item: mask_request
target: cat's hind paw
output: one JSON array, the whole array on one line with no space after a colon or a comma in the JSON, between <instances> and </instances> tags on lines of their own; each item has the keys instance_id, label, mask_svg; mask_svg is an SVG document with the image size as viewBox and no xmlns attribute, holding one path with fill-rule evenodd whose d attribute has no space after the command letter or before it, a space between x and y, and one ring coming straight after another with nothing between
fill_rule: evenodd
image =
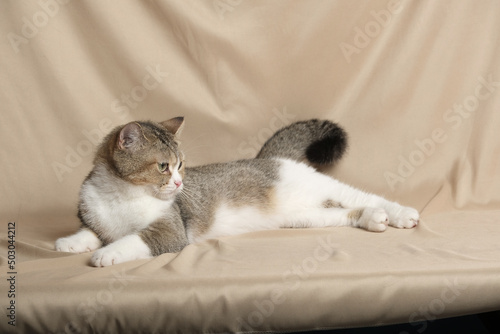
<instances>
[{"instance_id":1,"label":"cat's hind paw","mask_svg":"<svg viewBox=\"0 0 500 334\"><path fill-rule=\"evenodd\" d=\"M396 214L390 217L389 225L393 227L400 228L406 228L408 229L413 228L418 225L420 217L417 210L410 207L401 207Z\"/></svg>"},{"instance_id":2,"label":"cat's hind paw","mask_svg":"<svg viewBox=\"0 0 500 334\"><path fill-rule=\"evenodd\" d=\"M384 209L378 208L372 208L368 207L366 208L357 210L357 214L360 215L358 222L358 226L369 231L376 232L382 232L386 230L389 222L388 216Z\"/></svg>"}]
</instances>

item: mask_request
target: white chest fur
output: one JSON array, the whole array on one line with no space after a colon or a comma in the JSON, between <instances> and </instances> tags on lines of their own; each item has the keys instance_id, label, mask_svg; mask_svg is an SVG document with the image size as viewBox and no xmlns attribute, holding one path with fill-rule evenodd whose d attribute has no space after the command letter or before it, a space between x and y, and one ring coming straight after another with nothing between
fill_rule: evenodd
<instances>
[{"instance_id":1,"label":"white chest fur","mask_svg":"<svg viewBox=\"0 0 500 334\"><path fill-rule=\"evenodd\" d=\"M139 231L163 216L168 210L172 204L172 201L166 201L155 198L142 186L132 185L122 181L110 180L109 178L103 182L87 182L82 186L81 196L91 214L99 225L98 229L108 240L113 241L118 239L126 235Z\"/></svg>"}]
</instances>

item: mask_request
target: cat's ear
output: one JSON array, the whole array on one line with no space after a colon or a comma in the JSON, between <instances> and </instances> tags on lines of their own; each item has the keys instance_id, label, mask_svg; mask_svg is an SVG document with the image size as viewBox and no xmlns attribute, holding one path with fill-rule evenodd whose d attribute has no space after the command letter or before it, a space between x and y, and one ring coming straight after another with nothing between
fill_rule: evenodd
<instances>
[{"instance_id":1,"label":"cat's ear","mask_svg":"<svg viewBox=\"0 0 500 334\"><path fill-rule=\"evenodd\" d=\"M164 127L171 133L174 135L179 136L184 126L184 117L176 117L159 123Z\"/></svg>"},{"instance_id":2,"label":"cat's ear","mask_svg":"<svg viewBox=\"0 0 500 334\"><path fill-rule=\"evenodd\" d=\"M143 136L142 130L140 125L136 122L132 122L125 125L121 130L118 137L117 144L120 149L133 149L139 146L142 140Z\"/></svg>"}]
</instances>

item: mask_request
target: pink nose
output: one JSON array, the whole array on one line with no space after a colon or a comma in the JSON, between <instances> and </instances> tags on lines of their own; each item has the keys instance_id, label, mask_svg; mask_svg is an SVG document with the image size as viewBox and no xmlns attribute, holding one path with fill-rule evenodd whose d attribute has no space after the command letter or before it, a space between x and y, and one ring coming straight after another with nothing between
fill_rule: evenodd
<instances>
[{"instance_id":1,"label":"pink nose","mask_svg":"<svg viewBox=\"0 0 500 334\"><path fill-rule=\"evenodd\" d=\"M174 181L174 185L175 184L177 188L181 186L182 185L182 181Z\"/></svg>"}]
</instances>

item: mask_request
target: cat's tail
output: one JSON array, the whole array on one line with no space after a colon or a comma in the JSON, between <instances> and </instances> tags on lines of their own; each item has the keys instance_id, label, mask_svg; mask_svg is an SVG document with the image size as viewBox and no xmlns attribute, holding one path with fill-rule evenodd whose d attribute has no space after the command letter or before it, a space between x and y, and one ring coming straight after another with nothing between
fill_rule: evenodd
<instances>
[{"instance_id":1,"label":"cat's tail","mask_svg":"<svg viewBox=\"0 0 500 334\"><path fill-rule=\"evenodd\" d=\"M332 164L339 160L343 155L347 148L347 133L337 124L327 120L312 119L311 120L296 122L279 130L269 139L265 143L256 157L258 159L281 158L285 158L303 162L316 167Z\"/></svg>"}]
</instances>

